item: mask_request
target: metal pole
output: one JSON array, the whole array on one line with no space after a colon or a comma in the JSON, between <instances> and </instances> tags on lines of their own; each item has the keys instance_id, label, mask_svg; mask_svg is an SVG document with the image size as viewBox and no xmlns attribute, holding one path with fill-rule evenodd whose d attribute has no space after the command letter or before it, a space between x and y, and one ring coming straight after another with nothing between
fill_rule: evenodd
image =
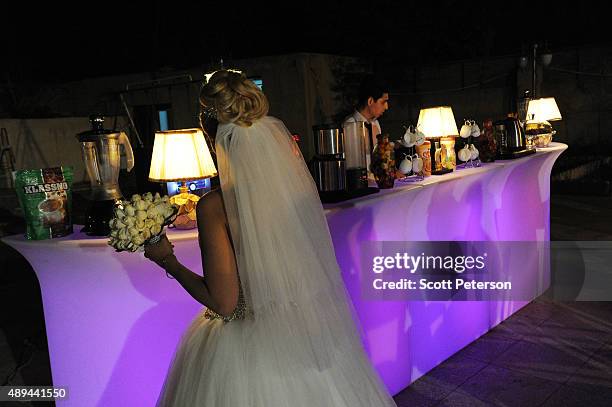
<instances>
[{"instance_id":1,"label":"metal pole","mask_svg":"<svg viewBox=\"0 0 612 407\"><path fill-rule=\"evenodd\" d=\"M533 44L532 66L532 91L531 95L532 99L536 99L537 98L536 89L537 80L536 82L537 71L537 66L536 68L537 61L537 49L538 45L537 44Z\"/></svg>"},{"instance_id":2,"label":"metal pole","mask_svg":"<svg viewBox=\"0 0 612 407\"><path fill-rule=\"evenodd\" d=\"M123 93L120 93L119 96L127 115L133 130L134 130L138 143L141 148L144 148L144 145L141 139L138 131L136 127L130 111L128 106L124 98L124 97Z\"/></svg>"}]
</instances>

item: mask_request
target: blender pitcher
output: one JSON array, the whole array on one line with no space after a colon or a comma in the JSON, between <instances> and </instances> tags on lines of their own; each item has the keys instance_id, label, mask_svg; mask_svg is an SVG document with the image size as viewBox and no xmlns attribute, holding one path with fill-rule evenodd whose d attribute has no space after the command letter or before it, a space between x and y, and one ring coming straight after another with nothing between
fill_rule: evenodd
<instances>
[{"instance_id":1,"label":"blender pitcher","mask_svg":"<svg viewBox=\"0 0 612 407\"><path fill-rule=\"evenodd\" d=\"M127 135L123 132L103 129L104 116L93 115L89 118L93 129L78 134L77 138L81 144L82 155L91 185L91 205L87 214L87 220L83 231L90 235L99 236L107 236L110 232L108 222L112 217L115 200L123 198L118 183L120 164L120 146L123 145L127 161L127 170L131 171L134 165L134 158L132 148Z\"/></svg>"}]
</instances>

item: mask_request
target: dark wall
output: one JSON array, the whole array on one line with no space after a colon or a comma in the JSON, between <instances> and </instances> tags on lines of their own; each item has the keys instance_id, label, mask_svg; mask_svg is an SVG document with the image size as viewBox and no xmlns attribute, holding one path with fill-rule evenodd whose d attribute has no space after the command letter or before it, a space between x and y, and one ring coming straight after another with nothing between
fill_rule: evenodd
<instances>
[{"instance_id":1,"label":"dark wall","mask_svg":"<svg viewBox=\"0 0 612 407\"><path fill-rule=\"evenodd\" d=\"M420 108L438 105L451 105L458 125L466 118L482 121L487 118L503 118L507 113L516 109L517 100L532 84L531 66L523 69L518 66L519 55L505 57L463 61L445 64L421 66L417 64L408 64L402 69L380 69L380 73L389 77L392 83L390 109L381 119L383 130L398 139L404 132L402 125L416 124ZM552 122L557 132L555 139L570 145L569 154L590 151L609 154L612 149L612 94L612 47L584 47L553 51L552 63L546 68L537 63L537 97L555 97L563 117L562 121Z\"/></svg>"}]
</instances>

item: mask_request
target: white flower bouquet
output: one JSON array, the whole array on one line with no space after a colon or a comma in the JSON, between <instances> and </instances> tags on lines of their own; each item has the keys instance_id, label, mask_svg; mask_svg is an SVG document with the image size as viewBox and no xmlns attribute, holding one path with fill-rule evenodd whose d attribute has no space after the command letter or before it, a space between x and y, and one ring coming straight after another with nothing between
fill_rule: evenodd
<instances>
[{"instance_id":1,"label":"white flower bouquet","mask_svg":"<svg viewBox=\"0 0 612 407\"><path fill-rule=\"evenodd\" d=\"M178 206L170 204L168 195L161 197L159 193L153 195L149 192L142 195L134 194L130 200L119 200L116 204L113 217L109 223L111 232L108 244L118 251L128 251L135 252L145 245L157 242L161 237L164 226L172 223L178 211Z\"/></svg>"}]
</instances>

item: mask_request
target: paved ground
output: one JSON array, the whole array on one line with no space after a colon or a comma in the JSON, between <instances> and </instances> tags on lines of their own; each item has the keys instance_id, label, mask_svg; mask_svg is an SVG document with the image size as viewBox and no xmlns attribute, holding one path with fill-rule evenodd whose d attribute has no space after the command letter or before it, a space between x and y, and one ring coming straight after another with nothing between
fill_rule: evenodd
<instances>
[{"instance_id":1,"label":"paved ground","mask_svg":"<svg viewBox=\"0 0 612 407\"><path fill-rule=\"evenodd\" d=\"M436 406L544 406L548 407L569 406L611 406L612 395L612 302L596 302L553 303L542 298L530 304L417 381L395 397L397 404L402 407L417 406L421 407Z\"/></svg>"},{"instance_id":2,"label":"paved ground","mask_svg":"<svg viewBox=\"0 0 612 407\"><path fill-rule=\"evenodd\" d=\"M612 240L612 197L594 196L553 195L551 199L551 240L602 241L608 241Z\"/></svg>"},{"instance_id":3,"label":"paved ground","mask_svg":"<svg viewBox=\"0 0 612 407\"><path fill-rule=\"evenodd\" d=\"M541 297L411 385L395 397L398 406L412 407L443 406L610 406L612 398L612 302L555 302ZM38 284L27 264L19 255L0 243L0 310L0 384L49 385L51 378ZM551 207L551 236L553 240L612 240L612 199L604 197L553 196ZM14 231L20 229L6 217L0 220L0 229ZM14 405L23 406L44 404L19 403Z\"/></svg>"}]
</instances>

